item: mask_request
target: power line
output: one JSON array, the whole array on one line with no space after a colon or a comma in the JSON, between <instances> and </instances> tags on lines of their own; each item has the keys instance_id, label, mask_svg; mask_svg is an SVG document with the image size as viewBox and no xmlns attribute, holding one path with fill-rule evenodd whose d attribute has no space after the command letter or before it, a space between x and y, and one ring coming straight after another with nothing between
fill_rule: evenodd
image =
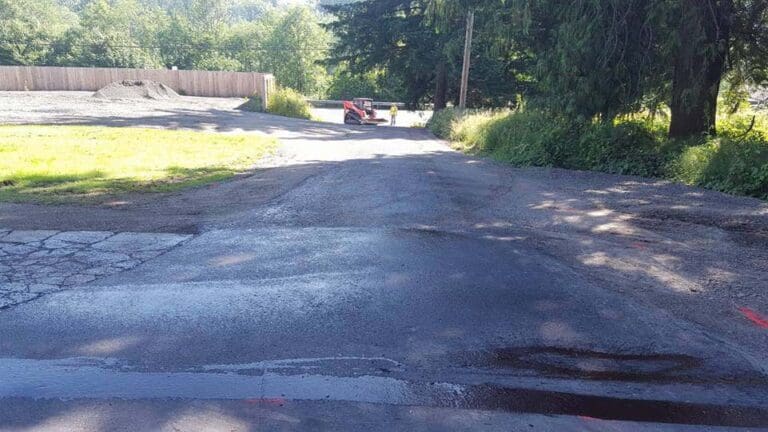
<instances>
[{"instance_id":1,"label":"power line","mask_svg":"<svg viewBox=\"0 0 768 432\"><path fill-rule=\"evenodd\" d=\"M174 43L158 45L118 44L113 44L108 42L87 44L81 43L52 42L34 41L22 41L0 40L0 44L16 44L46 46L77 47L104 48L102 47L116 48L139 49L166 49L181 48L202 50L209 51L266 51L271 52L275 51L308 52L332 51L331 47L311 47L269 46L238 45L228 44L218 46L210 44L182 44Z\"/></svg>"}]
</instances>

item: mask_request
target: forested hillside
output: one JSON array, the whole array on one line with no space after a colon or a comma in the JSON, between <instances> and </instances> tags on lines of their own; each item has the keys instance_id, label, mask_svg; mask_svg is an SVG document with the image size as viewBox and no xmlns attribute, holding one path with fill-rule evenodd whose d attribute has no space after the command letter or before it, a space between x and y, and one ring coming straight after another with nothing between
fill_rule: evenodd
<instances>
[{"instance_id":1,"label":"forested hillside","mask_svg":"<svg viewBox=\"0 0 768 432\"><path fill-rule=\"evenodd\" d=\"M322 94L327 84L327 68L320 63L326 56L332 39L321 23L324 19L316 6L275 0L58 0L0 0L0 64L161 68L248 71L265 71L274 73L280 83L306 94Z\"/></svg>"}]
</instances>

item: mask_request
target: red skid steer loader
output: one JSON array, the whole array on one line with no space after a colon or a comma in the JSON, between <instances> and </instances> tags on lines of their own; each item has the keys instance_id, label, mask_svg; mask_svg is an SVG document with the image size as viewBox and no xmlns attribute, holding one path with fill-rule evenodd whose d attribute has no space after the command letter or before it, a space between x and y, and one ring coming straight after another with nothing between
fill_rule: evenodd
<instances>
[{"instance_id":1,"label":"red skid steer loader","mask_svg":"<svg viewBox=\"0 0 768 432\"><path fill-rule=\"evenodd\" d=\"M376 112L373 107L373 103L372 99L364 98L356 98L351 101L343 101L344 115L344 124L369 125L375 125L386 122L386 119L376 117Z\"/></svg>"}]
</instances>

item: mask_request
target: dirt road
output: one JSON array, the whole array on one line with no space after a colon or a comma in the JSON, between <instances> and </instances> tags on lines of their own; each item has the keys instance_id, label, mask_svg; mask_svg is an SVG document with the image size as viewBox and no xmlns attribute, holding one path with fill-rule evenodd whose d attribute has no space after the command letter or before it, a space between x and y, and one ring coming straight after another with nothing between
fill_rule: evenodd
<instances>
[{"instance_id":1,"label":"dirt road","mask_svg":"<svg viewBox=\"0 0 768 432\"><path fill-rule=\"evenodd\" d=\"M0 94L0 122L64 123L183 128L275 134L282 140L281 152L241 179L175 194L129 197L94 208L0 204L0 229L71 231L174 233L193 236L134 267L62 288L0 311L0 356L0 394L17 410L0 412L9 425L40 425L96 413L100 423L120 427L123 418L101 401L122 397L121 409L146 413L147 425L184 426L195 406L221 425L238 425L256 420L286 428L360 429L353 419L392 429L503 430L530 424L549 430L631 429L678 430L679 425L764 426L768 391L766 275L768 271L768 203L649 179L550 169L519 169L456 153L424 130L401 128L355 128L232 111L232 100L186 98L181 104L100 104L81 95ZM638 397L649 402L632 410L615 409ZM620 421L590 423L574 414ZM175 405L167 397L194 400Z\"/></svg>"}]
</instances>

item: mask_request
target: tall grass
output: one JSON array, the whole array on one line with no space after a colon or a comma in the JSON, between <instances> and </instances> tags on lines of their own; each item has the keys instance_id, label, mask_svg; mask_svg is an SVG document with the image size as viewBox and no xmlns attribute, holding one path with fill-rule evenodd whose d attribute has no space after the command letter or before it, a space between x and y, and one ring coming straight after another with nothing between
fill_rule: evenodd
<instances>
[{"instance_id":1,"label":"tall grass","mask_svg":"<svg viewBox=\"0 0 768 432\"><path fill-rule=\"evenodd\" d=\"M482 154L519 166L547 166L653 177L661 177L731 193L768 198L768 114L755 114L754 126L750 129L753 114L727 117L718 123L719 137L704 137L683 141L667 139L665 122L644 117L622 119L611 123L579 122L533 110L497 112L485 111L461 111L449 108L435 113L427 126L438 136L452 141L463 151Z\"/></svg>"}]
</instances>

